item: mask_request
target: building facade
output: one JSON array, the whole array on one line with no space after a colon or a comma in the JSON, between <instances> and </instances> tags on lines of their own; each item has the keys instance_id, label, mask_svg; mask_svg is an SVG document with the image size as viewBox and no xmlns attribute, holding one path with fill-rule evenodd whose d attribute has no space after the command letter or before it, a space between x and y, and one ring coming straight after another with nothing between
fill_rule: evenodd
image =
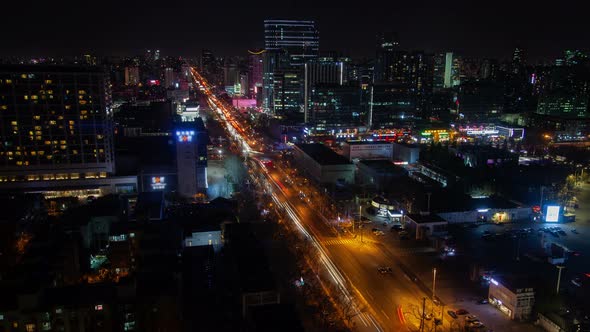
<instances>
[{"instance_id":1,"label":"building facade","mask_svg":"<svg viewBox=\"0 0 590 332\"><path fill-rule=\"evenodd\" d=\"M0 188L32 190L36 187L42 187L46 190L62 187L66 182L69 187L84 186L89 183L112 176L114 169L113 136L110 84L107 74L98 68L90 67L71 67L6 65L0 67L0 121L2 146L0 148Z\"/></svg>"}]
</instances>

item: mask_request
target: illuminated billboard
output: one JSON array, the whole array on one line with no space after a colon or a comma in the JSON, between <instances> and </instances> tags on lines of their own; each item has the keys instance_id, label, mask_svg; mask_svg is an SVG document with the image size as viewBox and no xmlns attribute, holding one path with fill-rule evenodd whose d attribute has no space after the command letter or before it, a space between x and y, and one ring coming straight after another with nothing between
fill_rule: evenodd
<instances>
[{"instance_id":1,"label":"illuminated billboard","mask_svg":"<svg viewBox=\"0 0 590 332\"><path fill-rule=\"evenodd\" d=\"M195 134L195 132L193 131L176 131L176 135L178 140L178 142L192 142L193 137Z\"/></svg>"},{"instance_id":2,"label":"illuminated billboard","mask_svg":"<svg viewBox=\"0 0 590 332\"><path fill-rule=\"evenodd\" d=\"M547 206L545 217L545 221L548 222L558 222L559 218L560 206Z\"/></svg>"},{"instance_id":3,"label":"illuminated billboard","mask_svg":"<svg viewBox=\"0 0 590 332\"><path fill-rule=\"evenodd\" d=\"M151 186L153 190L161 190L165 189L167 184L166 182L166 178L163 176L157 176L151 178Z\"/></svg>"}]
</instances>

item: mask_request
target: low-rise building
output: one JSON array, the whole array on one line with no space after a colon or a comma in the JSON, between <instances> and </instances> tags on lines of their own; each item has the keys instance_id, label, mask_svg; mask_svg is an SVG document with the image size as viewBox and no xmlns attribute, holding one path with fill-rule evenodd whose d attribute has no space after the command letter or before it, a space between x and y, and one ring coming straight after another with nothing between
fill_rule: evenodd
<instances>
[{"instance_id":1,"label":"low-rise building","mask_svg":"<svg viewBox=\"0 0 590 332\"><path fill-rule=\"evenodd\" d=\"M293 150L296 162L303 171L315 181L322 184L347 183L353 183L355 166L344 157L338 154L329 148L322 144L314 143L316 144L296 144Z\"/></svg>"},{"instance_id":2,"label":"low-rise building","mask_svg":"<svg viewBox=\"0 0 590 332\"><path fill-rule=\"evenodd\" d=\"M418 240L430 238L431 236L438 235L446 233L448 222L443 219L437 215L431 214L407 214L404 219L405 225L405 229L411 232L415 233L415 238Z\"/></svg>"},{"instance_id":3,"label":"low-rise building","mask_svg":"<svg viewBox=\"0 0 590 332\"><path fill-rule=\"evenodd\" d=\"M535 293L533 288L523 279L515 279L504 276L502 277L495 277L490 280L489 291L489 303L493 305L513 320L527 320L531 314L535 298Z\"/></svg>"},{"instance_id":4,"label":"low-rise building","mask_svg":"<svg viewBox=\"0 0 590 332\"><path fill-rule=\"evenodd\" d=\"M406 175L407 171L403 168L394 164L394 163L388 160L362 160L357 164L358 170L358 178L360 183L362 184L374 186L379 192L394 185L394 181Z\"/></svg>"},{"instance_id":5,"label":"low-rise building","mask_svg":"<svg viewBox=\"0 0 590 332\"><path fill-rule=\"evenodd\" d=\"M393 143L392 148L393 146L393 159L401 161L403 163L412 164L417 163L419 159L420 149L418 145L414 144L397 143Z\"/></svg>"},{"instance_id":6,"label":"low-rise building","mask_svg":"<svg viewBox=\"0 0 590 332\"><path fill-rule=\"evenodd\" d=\"M393 156L393 146L391 142L381 141L348 141L344 143L343 148L345 156L351 161L357 159L362 159L366 160L371 159L380 159L391 160Z\"/></svg>"}]
</instances>

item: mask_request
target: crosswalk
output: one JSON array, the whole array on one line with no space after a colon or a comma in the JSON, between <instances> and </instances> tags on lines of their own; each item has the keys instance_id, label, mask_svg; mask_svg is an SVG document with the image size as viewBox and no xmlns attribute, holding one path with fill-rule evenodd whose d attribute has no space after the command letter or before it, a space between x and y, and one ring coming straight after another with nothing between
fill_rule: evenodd
<instances>
[{"instance_id":1,"label":"crosswalk","mask_svg":"<svg viewBox=\"0 0 590 332\"><path fill-rule=\"evenodd\" d=\"M323 241L322 243L326 246L347 245L373 245L379 242L374 240L368 239L363 239L363 242L361 242L360 238L332 238ZM392 248L392 251L399 255L406 255L426 253L433 253L438 251L434 248L428 247L414 247L412 248Z\"/></svg>"},{"instance_id":2,"label":"crosswalk","mask_svg":"<svg viewBox=\"0 0 590 332\"><path fill-rule=\"evenodd\" d=\"M340 245L355 245L368 244L372 244L376 243L376 241L368 239L363 239L362 243L360 239L361 238L334 238L323 241L322 243L327 246Z\"/></svg>"}]
</instances>

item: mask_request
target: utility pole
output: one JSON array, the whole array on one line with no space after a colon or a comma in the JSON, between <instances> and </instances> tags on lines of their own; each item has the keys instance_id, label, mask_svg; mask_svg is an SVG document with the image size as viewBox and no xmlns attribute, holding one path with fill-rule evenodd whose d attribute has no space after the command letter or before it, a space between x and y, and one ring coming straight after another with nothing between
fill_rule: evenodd
<instances>
[{"instance_id":1,"label":"utility pole","mask_svg":"<svg viewBox=\"0 0 590 332\"><path fill-rule=\"evenodd\" d=\"M436 273L437 271L435 267L433 270L433 282L432 297L432 301L435 302L436 300L435 294L436 280Z\"/></svg>"},{"instance_id":2,"label":"utility pole","mask_svg":"<svg viewBox=\"0 0 590 332\"><path fill-rule=\"evenodd\" d=\"M425 307L426 299L424 296L423 298L422 313L421 318L420 331L422 332L424 331L425 323L424 325L425 313Z\"/></svg>"},{"instance_id":3,"label":"utility pole","mask_svg":"<svg viewBox=\"0 0 590 332\"><path fill-rule=\"evenodd\" d=\"M427 194L428 197L427 202L427 212L430 213L430 204L431 194L433 193L429 192Z\"/></svg>"},{"instance_id":4,"label":"utility pole","mask_svg":"<svg viewBox=\"0 0 590 332\"><path fill-rule=\"evenodd\" d=\"M559 271L558 276L556 290L556 294L559 294L560 282L562 270L565 266L557 265L556 267Z\"/></svg>"}]
</instances>

